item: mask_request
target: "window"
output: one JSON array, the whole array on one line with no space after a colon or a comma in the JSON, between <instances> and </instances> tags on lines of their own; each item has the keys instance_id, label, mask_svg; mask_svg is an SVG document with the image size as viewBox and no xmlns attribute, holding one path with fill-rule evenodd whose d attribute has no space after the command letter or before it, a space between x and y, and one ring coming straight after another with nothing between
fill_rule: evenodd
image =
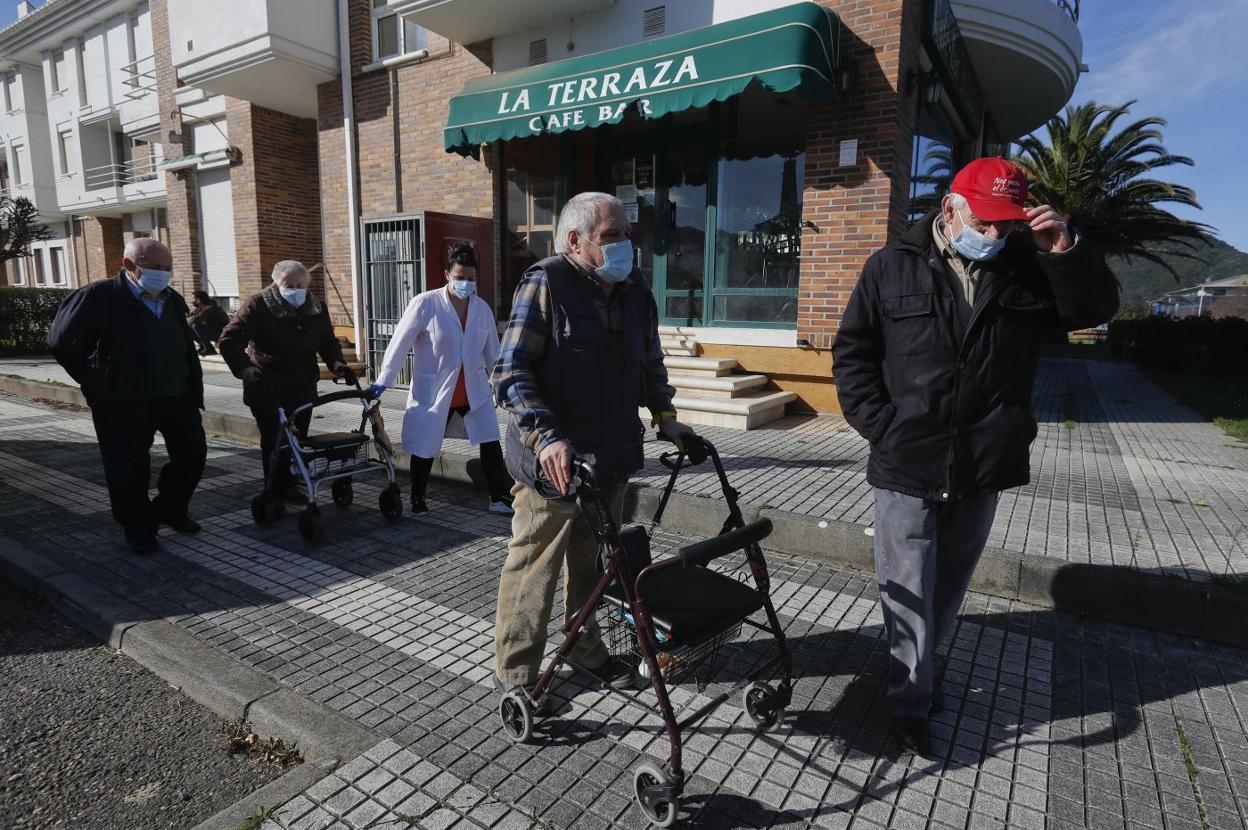
<instances>
[{"instance_id":1,"label":"window","mask_svg":"<svg viewBox=\"0 0 1248 830\"><path fill-rule=\"evenodd\" d=\"M24 257L18 257L12 261L12 271L13 285L18 286L23 286L28 284L25 259Z\"/></svg>"},{"instance_id":2,"label":"window","mask_svg":"<svg viewBox=\"0 0 1248 830\"><path fill-rule=\"evenodd\" d=\"M46 280L43 259L43 252L40 248L32 251L30 261L33 267L34 275L34 283L37 287L46 285Z\"/></svg>"},{"instance_id":3,"label":"window","mask_svg":"<svg viewBox=\"0 0 1248 830\"><path fill-rule=\"evenodd\" d=\"M920 220L929 212L937 208L948 191L958 165L955 150L957 134L951 120L940 106L923 105L920 110L914 139L908 212L908 220L911 225Z\"/></svg>"},{"instance_id":4,"label":"window","mask_svg":"<svg viewBox=\"0 0 1248 830\"><path fill-rule=\"evenodd\" d=\"M4 77L4 94L6 111L10 112L21 109L23 105L22 93L19 76L16 70L7 73Z\"/></svg>"},{"instance_id":5,"label":"window","mask_svg":"<svg viewBox=\"0 0 1248 830\"><path fill-rule=\"evenodd\" d=\"M51 276L51 285L56 286L63 286L67 284L67 277L64 248L59 246L48 247Z\"/></svg>"},{"instance_id":6,"label":"window","mask_svg":"<svg viewBox=\"0 0 1248 830\"><path fill-rule=\"evenodd\" d=\"M718 323L743 323L789 325L796 323L805 163L807 105L793 95L777 96L754 85L724 108L726 117L719 161L715 240L716 250L711 321Z\"/></svg>"},{"instance_id":7,"label":"window","mask_svg":"<svg viewBox=\"0 0 1248 830\"><path fill-rule=\"evenodd\" d=\"M14 145L13 150L13 160L14 164L13 177L14 186L19 187L25 185L27 181L26 176L29 170L29 166L27 154L27 148L23 145Z\"/></svg>"},{"instance_id":8,"label":"window","mask_svg":"<svg viewBox=\"0 0 1248 830\"><path fill-rule=\"evenodd\" d=\"M7 153L5 148L0 145L0 195L6 195L11 185L9 174L9 169L7 159Z\"/></svg>"},{"instance_id":9,"label":"window","mask_svg":"<svg viewBox=\"0 0 1248 830\"><path fill-rule=\"evenodd\" d=\"M66 68L65 54L63 50L59 50L53 53L50 66L51 70L51 79L53 92L61 92L68 88L68 74Z\"/></svg>"},{"instance_id":10,"label":"window","mask_svg":"<svg viewBox=\"0 0 1248 830\"><path fill-rule=\"evenodd\" d=\"M512 293L524 271L535 262L553 255L561 171L560 136L545 135L509 143L505 149L505 206L506 224L503 265L504 270L501 295L497 301L500 316L509 313Z\"/></svg>"},{"instance_id":11,"label":"window","mask_svg":"<svg viewBox=\"0 0 1248 830\"><path fill-rule=\"evenodd\" d=\"M427 31L404 16L391 11L387 4L387 0L373 0L373 30L374 57L378 61L397 56L416 52L426 48L427 40Z\"/></svg>"},{"instance_id":12,"label":"window","mask_svg":"<svg viewBox=\"0 0 1248 830\"><path fill-rule=\"evenodd\" d=\"M67 176L78 172L76 140L72 130L66 130L58 133L58 149L61 175Z\"/></svg>"}]
</instances>

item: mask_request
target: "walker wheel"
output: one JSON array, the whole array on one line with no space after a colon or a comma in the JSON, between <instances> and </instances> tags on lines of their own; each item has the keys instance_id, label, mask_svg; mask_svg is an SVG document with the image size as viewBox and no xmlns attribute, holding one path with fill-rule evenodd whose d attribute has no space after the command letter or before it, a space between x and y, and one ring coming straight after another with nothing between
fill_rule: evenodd
<instances>
[{"instance_id":1,"label":"walker wheel","mask_svg":"<svg viewBox=\"0 0 1248 830\"><path fill-rule=\"evenodd\" d=\"M767 683L753 682L742 692L742 707L757 727L763 731L770 731L779 725L783 720L786 711L784 706L774 704L779 694Z\"/></svg>"},{"instance_id":2,"label":"walker wheel","mask_svg":"<svg viewBox=\"0 0 1248 830\"><path fill-rule=\"evenodd\" d=\"M636 768L634 774L634 792L636 801L649 822L656 827L669 828L675 824L679 811L679 801L678 792L673 786L675 782L671 776L647 761Z\"/></svg>"},{"instance_id":3,"label":"walker wheel","mask_svg":"<svg viewBox=\"0 0 1248 830\"><path fill-rule=\"evenodd\" d=\"M331 489L333 500L336 504L342 507L347 507L351 505L353 501L353 488L351 478L333 480Z\"/></svg>"},{"instance_id":4,"label":"walker wheel","mask_svg":"<svg viewBox=\"0 0 1248 830\"><path fill-rule=\"evenodd\" d=\"M379 497L379 507L382 514L386 519L395 520L402 514L403 506L402 496L400 491L397 486L393 485L382 491Z\"/></svg>"},{"instance_id":5,"label":"walker wheel","mask_svg":"<svg viewBox=\"0 0 1248 830\"><path fill-rule=\"evenodd\" d=\"M534 721L533 704L524 691L520 689L511 689L504 694L500 700L498 710L503 730L511 740L517 743L526 743L532 738Z\"/></svg>"},{"instance_id":6,"label":"walker wheel","mask_svg":"<svg viewBox=\"0 0 1248 830\"><path fill-rule=\"evenodd\" d=\"M261 493L253 498L251 502L251 514L254 521L258 526L267 526L283 515L284 511L284 505L282 501L271 498L265 493Z\"/></svg>"},{"instance_id":7,"label":"walker wheel","mask_svg":"<svg viewBox=\"0 0 1248 830\"><path fill-rule=\"evenodd\" d=\"M313 544L319 543L322 538L322 530L319 510L314 506L310 506L301 513L298 520L298 527L300 535L306 542Z\"/></svg>"}]
</instances>

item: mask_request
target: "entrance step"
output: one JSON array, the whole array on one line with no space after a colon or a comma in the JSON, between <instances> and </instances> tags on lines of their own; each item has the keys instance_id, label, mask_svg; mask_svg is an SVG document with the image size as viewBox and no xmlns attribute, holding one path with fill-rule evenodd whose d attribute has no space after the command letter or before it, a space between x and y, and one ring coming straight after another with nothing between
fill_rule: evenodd
<instances>
[{"instance_id":1,"label":"entrance step","mask_svg":"<svg viewBox=\"0 0 1248 830\"><path fill-rule=\"evenodd\" d=\"M696 340L673 336L664 335L660 334L660 343L663 354L673 356L697 356L698 352L698 345Z\"/></svg>"},{"instance_id":2,"label":"entrance step","mask_svg":"<svg viewBox=\"0 0 1248 830\"><path fill-rule=\"evenodd\" d=\"M664 363L670 375L693 375L707 377L719 377L730 375L738 366L737 361L726 358L697 357L678 355L672 355L664 357Z\"/></svg>"},{"instance_id":3,"label":"entrance step","mask_svg":"<svg viewBox=\"0 0 1248 830\"><path fill-rule=\"evenodd\" d=\"M688 395L678 395L672 399L680 422L693 425L705 425L747 430L754 429L784 417L786 404L797 399L796 393L784 391L761 391L734 398L711 398ZM642 418L649 418L648 410L641 410Z\"/></svg>"},{"instance_id":4,"label":"entrance step","mask_svg":"<svg viewBox=\"0 0 1248 830\"><path fill-rule=\"evenodd\" d=\"M697 327L668 325L659 325L658 330L660 337L683 338L691 339L696 338L698 331Z\"/></svg>"},{"instance_id":5,"label":"entrance step","mask_svg":"<svg viewBox=\"0 0 1248 830\"><path fill-rule=\"evenodd\" d=\"M680 374L669 374L669 382L675 389L677 395L699 397L727 399L739 398L760 387L767 385L769 378L761 374L733 374L722 376L707 376Z\"/></svg>"},{"instance_id":6,"label":"entrance step","mask_svg":"<svg viewBox=\"0 0 1248 830\"><path fill-rule=\"evenodd\" d=\"M206 371L229 372L230 370L223 357L219 354L200 357L201 368ZM346 356L348 366L363 380L364 365L354 358L354 353ZM329 380L335 377L324 364L320 364L320 380Z\"/></svg>"}]
</instances>

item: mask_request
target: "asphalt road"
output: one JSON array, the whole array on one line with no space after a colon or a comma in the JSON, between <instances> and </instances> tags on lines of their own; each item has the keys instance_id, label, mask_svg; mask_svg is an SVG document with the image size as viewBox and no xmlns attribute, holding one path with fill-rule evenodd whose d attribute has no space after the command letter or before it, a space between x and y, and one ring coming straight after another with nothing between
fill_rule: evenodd
<instances>
[{"instance_id":1,"label":"asphalt road","mask_svg":"<svg viewBox=\"0 0 1248 830\"><path fill-rule=\"evenodd\" d=\"M128 658L114 653L45 604L0 578L0 827L10 830L61 828L76 830L118 830L125 828L186 830L279 776L274 767L233 760L225 751L224 723L217 717Z\"/></svg>"}]
</instances>

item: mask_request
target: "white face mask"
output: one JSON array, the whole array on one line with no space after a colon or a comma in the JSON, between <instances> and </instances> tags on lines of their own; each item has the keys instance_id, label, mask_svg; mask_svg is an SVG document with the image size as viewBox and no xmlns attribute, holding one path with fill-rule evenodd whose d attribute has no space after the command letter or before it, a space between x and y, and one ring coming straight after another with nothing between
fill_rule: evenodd
<instances>
[{"instance_id":1,"label":"white face mask","mask_svg":"<svg viewBox=\"0 0 1248 830\"><path fill-rule=\"evenodd\" d=\"M456 297L460 299L466 299L471 296L476 292L476 284L474 280L453 279L448 282L450 292Z\"/></svg>"},{"instance_id":2,"label":"white face mask","mask_svg":"<svg viewBox=\"0 0 1248 830\"><path fill-rule=\"evenodd\" d=\"M595 244L603 254L604 264L593 269L600 278L609 283L619 283L625 280L631 274L634 264L633 246L631 240L625 239L619 241L602 245Z\"/></svg>"},{"instance_id":3,"label":"white face mask","mask_svg":"<svg viewBox=\"0 0 1248 830\"><path fill-rule=\"evenodd\" d=\"M279 291L284 300L292 306L298 308L306 301L306 289L300 288L291 288L279 286Z\"/></svg>"},{"instance_id":4,"label":"white face mask","mask_svg":"<svg viewBox=\"0 0 1248 830\"><path fill-rule=\"evenodd\" d=\"M958 215L963 224L962 230L951 240L951 244L958 253L967 259L974 261L987 261L995 257L1006 244L1006 239L1004 235L997 239L992 239L971 227L964 216L959 211Z\"/></svg>"}]
</instances>

